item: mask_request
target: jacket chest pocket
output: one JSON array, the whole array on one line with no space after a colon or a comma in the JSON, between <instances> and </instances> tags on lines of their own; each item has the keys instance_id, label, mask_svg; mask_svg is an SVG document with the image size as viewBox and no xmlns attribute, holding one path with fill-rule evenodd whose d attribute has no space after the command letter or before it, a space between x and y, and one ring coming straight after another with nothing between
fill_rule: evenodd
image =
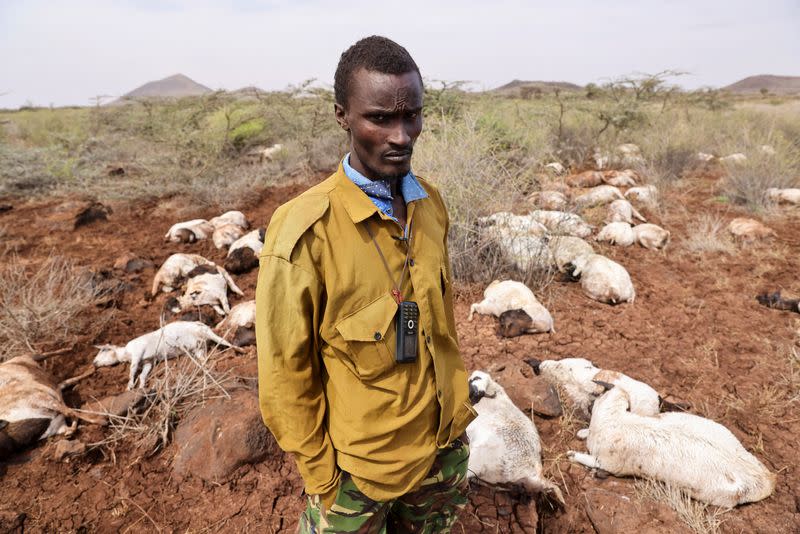
<instances>
[{"instance_id":1,"label":"jacket chest pocket","mask_svg":"<svg viewBox=\"0 0 800 534\"><path fill-rule=\"evenodd\" d=\"M354 370L360 378L368 380L376 378L394 368L395 364L394 354L396 338L394 319L398 307L391 295L386 294L354 312L349 314L336 325L336 329L346 343L348 350L346 355L352 364Z\"/></svg>"}]
</instances>

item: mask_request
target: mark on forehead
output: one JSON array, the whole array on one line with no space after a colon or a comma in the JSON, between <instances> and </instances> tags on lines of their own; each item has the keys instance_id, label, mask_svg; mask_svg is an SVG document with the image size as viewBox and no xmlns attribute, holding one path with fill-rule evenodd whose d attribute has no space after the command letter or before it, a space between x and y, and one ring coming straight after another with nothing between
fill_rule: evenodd
<instances>
[{"instance_id":1,"label":"mark on forehead","mask_svg":"<svg viewBox=\"0 0 800 534\"><path fill-rule=\"evenodd\" d=\"M394 111L403 111L407 108L409 104L409 100L411 96L411 92L408 88L404 87L397 87L394 97Z\"/></svg>"}]
</instances>

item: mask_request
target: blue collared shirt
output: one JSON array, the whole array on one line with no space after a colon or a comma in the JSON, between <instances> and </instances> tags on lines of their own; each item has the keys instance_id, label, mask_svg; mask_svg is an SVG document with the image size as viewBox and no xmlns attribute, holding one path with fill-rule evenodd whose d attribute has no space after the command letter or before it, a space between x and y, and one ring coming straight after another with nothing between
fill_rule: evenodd
<instances>
[{"instance_id":1,"label":"blue collared shirt","mask_svg":"<svg viewBox=\"0 0 800 534\"><path fill-rule=\"evenodd\" d=\"M350 153L347 153L343 159L342 163L344 171L348 178L365 193L380 211L395 221L399 222L393 213L391 191L388 182L381 180L370 180L349 165ZM400 190L407 205L411 202L429 197L427 193L410 170L400 181Z\"/></svg>"}]
</instances>

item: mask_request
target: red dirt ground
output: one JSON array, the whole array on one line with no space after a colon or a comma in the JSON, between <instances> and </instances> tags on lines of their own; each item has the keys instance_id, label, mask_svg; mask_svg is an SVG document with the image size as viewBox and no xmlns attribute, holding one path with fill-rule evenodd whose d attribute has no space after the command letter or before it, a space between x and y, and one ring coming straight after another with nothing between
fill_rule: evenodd
<instances>
[{"instance_id":1,"label":"red dirt ground","mask_svg":"<svg viewBox=\"0 0 800 534\"><path fill-rule=\"evenodd\" d=\"M636 304L611 307L587 299L576 284L554 282L543 302L554 316L557 333L509 339L497 338L494 318L478 317L472 324L466 321L469 304L479 298L482 287L460 286L456 308L462 352L468 369L490 369L532 356L542 359L582 355L603 368L619 370L691 404L692 410L723 423L778 476L777 490L771 498L723 514L722 532L800 532L800 473L797 460L800 430L800 364L791 362L791 350L798 347L800 315L760 307L754 297L761 290L779 288L788 293L800 294L800 214L793 212L765 221L777 231L780 239L770 244L742 248L735 255L689 253L684 245L692 219L707 211L731 220L736 211L710 200L714 196L712 179L698 178L666 194L661 212L645 214L672 231L673 241L665 253L638 248L597 247L605 254L628 267L637 290ZM26 513L25 530L36 532L71 531L243 531L292 532L303 505L302 484L291 459L279 453L256 465L241 467L229 483L214 485L194 479L178 481L171 474L172 446L148 459L120 445L114 457L95 451L62 463L53 459L54 442L50 440L0 466L0 519L10 513ZM52 210L65 200L28 201L6 199L15 209L0 215L0 226L6 226L5 246L15 250L22 261L40 263L52 252L95 270L110 269L116 258L128 251L159 264L174 251L195 252L221 263L225 255L208 241L192 245L164 245L162 235L175 220L216 215L209 210L189 209L178 200L127 205L114 203L111 219L74 230L53 223ZM686 532L673 511L636 495L633 480L594 477L589 471L564 459L567 449L584 450L584 444L573 437L563 420L534 417L543 442L545 470L565 490L566 512L540 514L538 529L545 532L594 532L587 510L600 530L597 510L622 500L634 504L615 520L618 527L631 521L640 532ZM152 269L137 275L117 275L133 286L102 333L77 338L74 353L48 361L47 366L59 380L76 374L92 362L94 342L120 343L156 327L164 295L149 303L143 297L152 280ZM533 530L532 506L507 493L476 488L455 532L516 532ZM72 406L123 390L127 379L125 366L105 368L78 384L66 399ZM307 187L294 185L272 188L243 210L255 225L265 225L276 207ZM253 298L256 271L236 278L248 298ZM102 430L83 426L77 437L88 443L102 437ZM255 375L255 351L250 348L244 369Z\"/></svg>"}]
</instances>

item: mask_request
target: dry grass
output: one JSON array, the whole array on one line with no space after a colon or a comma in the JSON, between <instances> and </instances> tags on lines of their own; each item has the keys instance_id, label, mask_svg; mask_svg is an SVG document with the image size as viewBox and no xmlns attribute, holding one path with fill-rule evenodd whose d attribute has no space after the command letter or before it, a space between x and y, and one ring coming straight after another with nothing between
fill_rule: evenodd
<instances>
[{"instance_id":1,"label":"dry grass","mask_svg":"<svg viewBox=\"0 0 800 534\"><path fill-rule=\"evenodd\" d=\"M692 253L706 254L707 253L720 253L731 254L735 253L737 249L733 240L727 231L727 222L722 218L716 215L706 213L693 220L688 227L689 235L684 244L685 248Z\"/></svg>"},{"instance_id":2,"label":"dry grass","mask_svg":"<svg viewBox=\"0 0 800 534\"><path fill-rule=\"evenodd\" d=\"M634 487L637 496L640 500L649 499L667 505L676 512L683 523L696 534L717 534L723 522L723 514L727 511L693 500L683 490L657 481L649 480L636 480Z\"/></svg>"},{"instance_id":3,"label":"dry grass","mask_svg":"<svg viewBox=\"0 0 800 534\"><path fill-rule=\"evenodd\" d=\"M205 404L208 400L220 398L230 399L229 391L236 386L235 377L229 372L220 373L213 370L213 361L219 353L217 348L207 352L203 351L194 354L188 353L176 360L167 360L155 370L148 381L149 386L142 408L123 417L103 413L108 419L110 430L102 441L90 444L90 447L103 447L112 454L116 445L123 443L132 443L145 457L156 453L168 444L174 428L183 415L195 407Z\"/></svg>"},{"instance_id":4,"label":"dry grass","mask_svg":"<svg viewBox=\"0 0 800 534\"><path fill-rule=\"evenodd\" d=\"M101 328L110 317L110 313L94 313L90 321L90 314L103 297L102 291L87 273L79 270L68 260L54 255L38 267L29 267L13 255L0 271L0 362L22 354L62 347L73 342L76 335L85 334L88 326L95 330Z\"/></svg>"}]
</instances>

